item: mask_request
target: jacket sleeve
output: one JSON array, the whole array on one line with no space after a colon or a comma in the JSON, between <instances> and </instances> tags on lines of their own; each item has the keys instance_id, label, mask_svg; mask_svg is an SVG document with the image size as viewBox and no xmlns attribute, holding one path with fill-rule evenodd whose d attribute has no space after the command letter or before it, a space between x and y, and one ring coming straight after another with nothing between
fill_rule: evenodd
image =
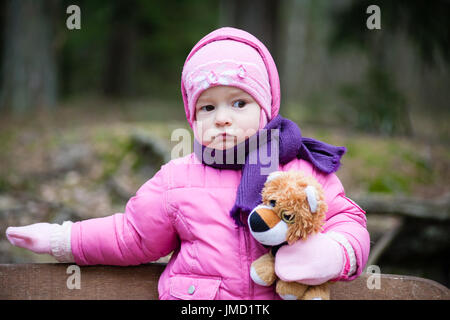
<instances>
[{"instance_id":1,"label":"jacket sleeve","mask_svg":"<svg viewBox=\"0 0 450 320\"><path fill-rule=\"evenodd\" d=\"M71 232L71 250L76 263L80 265L136 265L156 260L168 254L178 246L178 238L166 209L166 196L167 186L164 173L165 165L152 178L144 184L128 202L124 212L105 217L86 220L74 223Z\"/></svg>"},{"instance_id":2,"label":"jacket sleeve","mask_svg":"<svg viewBox=\"0 0 450 320\"><path fill-rule=\"evenodd\" d=\"M318 173L316 177L324 188L326 201L328 206L328 211L326 214L326 221L323 228L323 233L326 233L338 241L345 250L346 260L345 267L340 277L334 280L353 280L361 274L367 262L370 249L370 237L366 225L366 221L365 211L345 195L345 191L339 178L333 173L325 175Z\"/></svg>"}]
</instances>

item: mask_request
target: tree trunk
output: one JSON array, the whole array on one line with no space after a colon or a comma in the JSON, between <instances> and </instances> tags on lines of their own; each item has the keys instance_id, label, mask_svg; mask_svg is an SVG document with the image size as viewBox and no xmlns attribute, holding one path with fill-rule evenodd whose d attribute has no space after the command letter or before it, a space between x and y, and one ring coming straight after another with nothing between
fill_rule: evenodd
<instances>
[{"instance_id":1,"label":"tree trunk","mask_svg":"<svg viewBox=\"0 0 450 320\"><path fill-rule=\"evenodd\" d=\"M220 4L220 26L230 26L245 30L258 38L269 50L276 63L278 58L279 36L280 21L279 16L280 1L264 0L257 1L257 2L249 0L222 0Z\"/></svg>"},{"instance_id":2,"label":"tree trunk","mask_svg":"<svg viewBox=\"0 0 450 320\"><path fill-rule=\"evenodd\" d=\"M136 29L135 20L137 5L136 1L130 1L120 0L114 2L109 41L107 48L107 58L103 84L103 91L106 96L122 97L131 95L133 90L133 74L135 55Z\"/></svg>"},{"instance_id":3,"label":"tree trunk","mask_svg":"<svg viewBox=\"0 0 450 320\"><path fill-rule=\"evenodd\" d=\"M0 109L9 110L16 114L22 114L38 107L55 107L57 94L57 69L53 41L54 30L52 24L52 17L54 1L36 1L26 0L22 1L10 0L5 5L5 20L3 54L0 94Z\"/></svg>"}]
</instances>

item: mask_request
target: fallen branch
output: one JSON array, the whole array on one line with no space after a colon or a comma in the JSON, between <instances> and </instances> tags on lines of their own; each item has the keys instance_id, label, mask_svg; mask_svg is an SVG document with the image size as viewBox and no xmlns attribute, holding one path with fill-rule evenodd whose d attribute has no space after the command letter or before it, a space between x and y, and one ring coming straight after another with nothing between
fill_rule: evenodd
<instances>
[{"instance_id":1,"label":"fallen branch","mask_svg":"<svg viewBox=\"0 0 450 320\"><path fill-rule=\"evenodd\" d=\"M450 221L450 197L446 197L439 199L429 200L413 198L369 195L357 198L351 198L368 214L381 214L398 215L410 218L416 218L446 222Z\"/></svg>"}]
</instances>

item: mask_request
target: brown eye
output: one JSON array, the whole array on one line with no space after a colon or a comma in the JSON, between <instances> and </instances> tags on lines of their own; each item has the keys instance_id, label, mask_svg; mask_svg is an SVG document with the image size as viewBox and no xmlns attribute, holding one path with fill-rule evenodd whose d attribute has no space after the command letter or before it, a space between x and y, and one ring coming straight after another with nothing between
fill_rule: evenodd
<instances>
[{"instance_id":1,"label":"brown eye","mask_svg":"<svg viewBox=\"0 0 450 320\"><path fill-rule=\"evenodd\" d=\"M276 200L270 200L270 202L269 202L271 207L275 207L276 205Z\"/></svg>"},{"instance_id":2,"label":"brown eye","mask_svg":"<svg viewBox=\"0 0 450 320\"><path fill-rule=\"evenodd\" d=\"M284 210L281 214L281 217L283 221L289 224L292 224L294 221L294 215L292 214L286 213Z\"/></svg>"},{"instance_id":3,"label":"brown eye","mask_svg":"<svg viewBox=\"0 0 450 320\"><path fill-rule=\"evenodd\" d=\"M215 107L212 105L205 105L207 106L202 106L200 109L200 110L208 112L214 110Z\"/></svg>"},{"instance_id":4,"label":"brown eye","mask_svg":"<svg viewBox=\"0 0 450 320\"><path fill-rule=\"evenodd\" d=\"M233 107L239 108L243 108L246 104L246 102L242 100L238 100L234 102L233 103Z\"/></svg>"}]
</instances>

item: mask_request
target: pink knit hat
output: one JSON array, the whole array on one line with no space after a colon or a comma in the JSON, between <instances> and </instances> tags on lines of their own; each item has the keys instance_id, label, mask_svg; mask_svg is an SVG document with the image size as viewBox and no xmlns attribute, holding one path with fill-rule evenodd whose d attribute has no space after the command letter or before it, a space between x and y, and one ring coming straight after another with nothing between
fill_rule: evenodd
<instances>
[{"instance_id":1,"label":"pink knit hat","mask_svg":"<svg viewBox=\"0 0 450 320\"><path fill-rule=\"evenodd\" d=\"M280 90L278 74L275 64L267 48L257 39L252 35L242 30L226 27L215 30L207 35L198 42L191 51L187 58L183 68L181 86L186 115L189 123L192 128L195 118L195 105L198 98L203 91L210 87L222 85L227 85L237 87L249 93L262 108L260 124L265 124L278 114L280 102Z\"/></svg>"}]
</instances>

